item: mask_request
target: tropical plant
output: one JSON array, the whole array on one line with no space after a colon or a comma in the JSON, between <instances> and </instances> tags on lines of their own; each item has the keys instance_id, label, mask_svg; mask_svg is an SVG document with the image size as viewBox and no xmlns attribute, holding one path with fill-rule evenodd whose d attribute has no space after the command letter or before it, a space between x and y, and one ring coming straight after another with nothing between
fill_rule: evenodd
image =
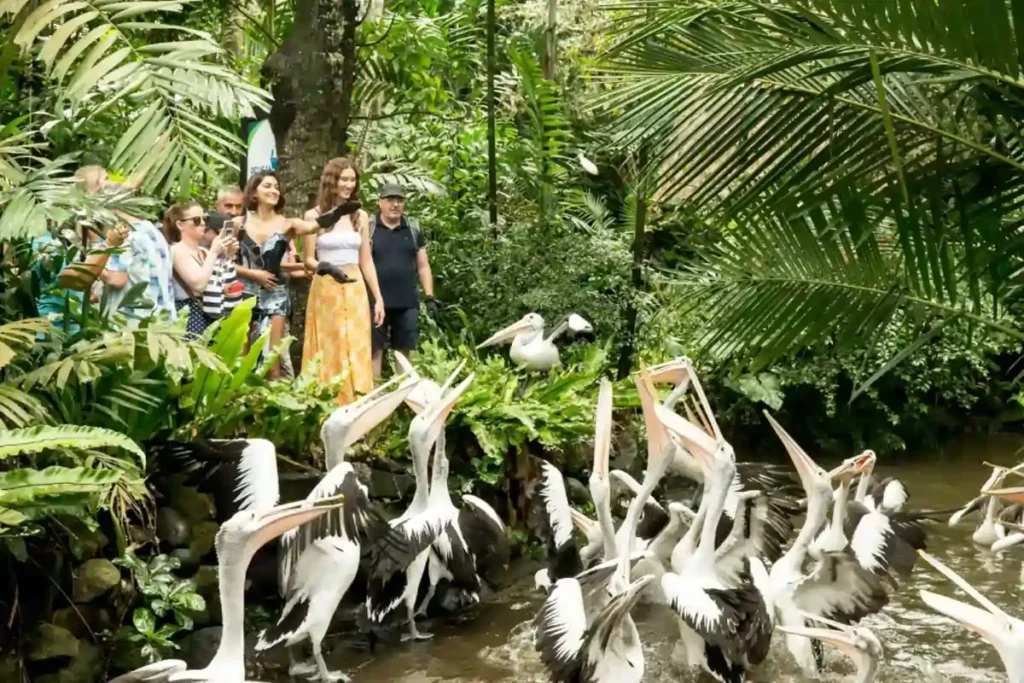
<instances>
[{"instance_id":1,"label":"tropical plant","mask_svg":"<svg viewBox=\"0 0 1024 683\"><path fill-rule=\"evenodd\" d=\"M123 556L113 560L114 564L127 568L131 573L134 584L146 604L135 608L132 613L132 624L135 630L126 640L136 646L141 645L141 656L149 662L158 661L170 651L180 647L171 638L180 632L190 630L194 627L194 615L207 609L204 598L196 592L196 585L192 580L180 578L173 572L182 566L178 558L160 554L146 561L136 556L134 550L129 547Z\"/></svg>"},{"instance_id":2,"label":"tropical plant","mask_svg":"<svg viewBox=\"0 0 1024 683\"><path fill-rule=\"evenodd\" d=\"M727 1L668 4L652 0L631 4L616 15L617 42L610 56L608 76L617 86L595 103L616 116L618 143L657 149L662 196L683 198L707 220L725 227L722 240L695 263L671 275L683 296L710 314L702 347L717 358L734 357L756 372L788 353L828 339L845 349L869 341L899 312L930 322L880 367L857 378L861 389L955 321L963 320L1022 339L1021 328L1003 317L1015 305L1022 244L1018 234L1024 175L1021 94L1015 3L974 4L920 0Z\"/></svg>"},{"instance_id":3,"label":"tropical plant","mask_svg":"<svg viewBox=\"0 0 1024 683\"><path fill-rule=\"evenodd\" d=\"M234 155L243 151L232 122L267 107L270 96L218 62L224 51L209 34L165 22L195 0L172 2L97 0L86 3L64 0L37 3L3 0L0 4L0 20L6 21L4 75L9 71L12 58L19 57L41 65L48 86L60 92L59 106L51 113L27 112L44 124L70 118L73 126L112 108L118 108L124 124L109 163L111 168L144 175L142 189L165 194L177 185L189 189L193 175L203 172L215 177L220 169L235 167Z\"/></svg>"}]
</instances>

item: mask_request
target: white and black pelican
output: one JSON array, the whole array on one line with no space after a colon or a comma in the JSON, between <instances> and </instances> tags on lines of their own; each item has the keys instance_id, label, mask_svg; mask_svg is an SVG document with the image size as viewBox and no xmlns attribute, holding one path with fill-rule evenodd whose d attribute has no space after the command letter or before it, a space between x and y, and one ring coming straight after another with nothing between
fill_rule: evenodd
<instances>
[{"instance_id":1,"label":"white and black pelican","mask_svg":"<svg viewBox=\"0 0 1024 683\"><path fill-rule=\"evenodd\" d=\"M698 461L705 470L705 491L697 517L701 524L699 543L680 571L666 572L661 579L664 596L680 620L681 643L690 666L699 666L720 681L731 683L744 680L746 670L764 660L768 653L772 632L772 613L761 590L767 590L768 576L763 564L757 556L748 559L752 582L733 588L726 586L716 571L716 538L718 526L735 473L732 449L721 437L713 438L699 427L672 412L658 406L657 414L668 429Z\"/></svg>"},{"instance_id":2,"label":"white and black pelican","mask_svg":"<svg viewBox=\"0 0 1024 683\"><path fill-rule=\"evenodd\" d=\"M445 392L439 401L412 419L409 430L409 442L416 470L417 486L412 503L406 513L393 522L391 532L372 545L366 611L371 622L381 623L393 610L404 604L409 632L402 639L429 639L433 634L420 633L415 623L416 601L420 583L427 565L431 545L445 532L452 520L451 511L432 505L426 483L427 467L430 451L440 437L446 420L458 399L475 377L471 374L456 387L448 390L451 381L461 369L461 364L444 385Z\"/></svg>"},{"instance_id":3,"label":"white and black pelican","mask_svg":"<svg viewBox=\"0 0 1024 683\"><path fill-rule=\"evenodd\" d=\"M553 343L563 334L567 332L571 335L593 332L593 328L589 322L575 313L569 315L549 332L545 328L544 318L536 313L529 313L518 321L499 331L477 346L477 350L502 343L511 343L510 358L519 366L531 371L546 372L560 364L559 348Z\"/></svg>"},{"instance_id":4,"label":"white and black pelican","mask_svg":"<svg viewBox=\"0 0 1024 683\"><path fill-rule=\"evenodd\" d=\"M807 498L807 514L804 524L789 550L771 566L768 584L778 623L785 627L787 647L800 667L810 675L818 675L821 665L822 653L815 640L802 637L792 630L807 627L807 614L819 621L830 618L847 623L859 621L862 617L879 611L888 601L888 593L880 577L862 567L849 550L821 552L813 566L805 573L804 566L812 542L826 519L832 496L831 480L835 477L852 477L856 462L849 459L830 473L825 472L766 411L766 417L785 447L803 484Z\"/></svg>"},{"instance_id":5,"label":"white and black pelican","mask_svg":"<svg viewBox=\"0 0 1024 683\"><path fill-rule=\"evenodd\" d=\"M276 623L260 633L255 650L262 651L283 643L292 648L308 638L311 643L314 662L312 666L295 662L293 649L288 651L293 660L288 673L293 676L316 673L321 681L346 680L344 673L328 671L322 653L322 641L338 606L358 572L362 545L383 536L390 528L387 522L371 504L365 486L359 482L354 467L344 461L345 451L391 415L402 403L420 380L399 375L356 401L335 410L320 429L329 471L306 498L310 502L342 495L345 501L344 511L324 518L318 524L291 531L282 537L281 582L286 603Z\"/></svg>"},{"instance_id":6,"label":"white and black pelican","mask_svg":"<svg viewBox=\"0 0 1024 683\"><path fill-rule=\"evenodd\" d=\"M584 532L588 539L588 545L580 551L580 556L585 566L602 553L605 561L615 559L617 554L614 523L611 510L611 494L609 464L611 444L612 416L612 384L607 378L602 378L600 384L595 423L594 458L589 482L589 486L598 521L594 523L576 509L572 511L574 524Z\"/></svg>"},{"instance_id":7,"label":"white and black pelican","mask_svg":"<svg viewBox=\"0 0 1024 683\"><path fill-rule=\"evenodd\" d=\"M876 482L873 477L873 472L877 459L875 452L871 450L866 450L861 454L864 459L863 470L854 498L857 502L865 505L870 509L877 509L887 513L901 512L909 499L909 491L902 481L894 477L888 477Z\"/></svg>"},{"instance_id":8,"label":"white and black pelican","mask_svg":"<svg viewBox=\"0 0 1024 683\"><path fill-rule=\"evenodd\" d=\"M629 551L643 505L663 474L668 461L668 454L664 452L668 439L658 437L665 432L663 428L649 432L647 473L640 495L632 501L623 524L626 532L616 550L618 558L600 566L612 568L608 583L609 600L592 619L588 619L587 604L580 578L560 578L554 585L536 618L535 645L553 681L577 681L581 683L639 683L643 677L645 665L641 642L630 612L644 588L655 579L649 575L630 582L631 555ZM642 397L646 417L651 413L648 405L653 399ZM610 387L601 386L610 398Z\"/></svg>"},{"instance_id":9,"label":"white and black pelican","mask_svg":"<svg viewBox=\"0 0 1024 683\"><path fill-rule=\"evenodd\" d=\"M284 505L261 512L251 510L241 511L222 524L216 536L215 545L218 558L218 580L222 611L222 631L219 646L209 665L201 670L187 671L185 662L178 660L168 660L144 667L115 678L109 683L136 683L144 681L148 683L245 683L244 640L244 590L246 569L255 552L262 546L286 531L315 520L327 513L340 508L344 502L325 500L314 506L304 501Z\"/></svg>"},{"instance_id":10,"label":"white and black pelican","mask_svg":"<svg viewBox=\"0 0 1024 683\"><path fill-rule=\"evenodd\" d=\"M972 535L972 541L982 547L991 548L1001 537L997 529L997 524L1002 501L998 496L982 493L952 515L949 520L949 526L956 526L968 513L976 511L984 511L977 526ZM999 466L992 466L992 472L981 488L982 491L991 490L1001 485L1009 470Z\"/></svg>"},{"instance_id":11,"label":"white and black pelican","mask_svg":"<svg viewBox=\"0 0 1024 683\"><path fill-rule=\"evenodd\" d=\"M883 647L873 632L865 627L846 625L818 616L808 614L804 617L811 623L820 623L831 628L799 627L791 627L780 625L778 629L789 636L822 642L831 645L850 658L856 666L856 673L853 683L874 683L879 673L884 655Z\"/></svg>"},{"instance_id":12,"label":"white and black pelican","mask_svg":"<svg viewBox=\"0 0 1024 683\"><path fill-rule=\"evenodd\" d=\"M930 608L960 623L970 630L980 635L995 648L1005 667L1009 683L1024 683L1024 622L1008 614L985 597L965 580L937 559L921 550L920 556L975 600L982 608L977 607L925 590L920 590L920 597Z\"/></svg>"}]
</instances>

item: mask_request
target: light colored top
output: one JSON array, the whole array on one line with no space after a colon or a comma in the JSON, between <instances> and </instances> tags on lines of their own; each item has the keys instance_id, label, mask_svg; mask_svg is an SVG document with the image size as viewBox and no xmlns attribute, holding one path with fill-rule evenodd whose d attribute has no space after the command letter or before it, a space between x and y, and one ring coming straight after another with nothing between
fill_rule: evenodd
<instances>
[{"instance_id":1,"label":"light colored top","mask_svg":"<svg viewBox=\"0 0 1024 683\"><path fill-rule=\"evenodd\" d=\"M359 253L362 241L361 233L350 230L333 230L317 236L317 259L337 266L354 265L359 265Z\"/></svg>"},{"instance_id":2,"label":"light colored top","mask_svg":"<svg viewBox=\"0 0 1024 683\"><path fill-rule=\"evenodd\" d=\"M175 301L182 302L192 299L195 295L187 290L178 277L174 277L172 280L173 293ZM180 249L184 249L189 252L194 260L201 265L203 260L206 256L206 250L201 247L198 257L179 242L172 246L172 252Z\"/></svg>"},{"instance_id":3,"label":"light colored top","mask_svg":"<svg viewBox=\"0 0 1024 683\"><path fill-rule=\"evenodd\" d=\"M133 285L146 284L146 301L128 311L138 317L146 317L158 311L164 311L174 315L174 296L172 296L173 269L169 247L159 228L149 220L141 220L131 223L132 230L129 235L124 249L109 258L106 269L117 272L127 271L129 283L120 293L121 298Z\"/></svg>"}]
</instances>

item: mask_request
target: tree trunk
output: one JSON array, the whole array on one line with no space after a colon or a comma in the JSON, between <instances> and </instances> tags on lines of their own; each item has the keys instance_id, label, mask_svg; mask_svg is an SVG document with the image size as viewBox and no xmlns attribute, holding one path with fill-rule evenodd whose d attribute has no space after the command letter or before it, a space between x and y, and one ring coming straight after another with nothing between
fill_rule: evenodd
<instances>
[{"instance_id":1,"label":"tree trunk","mask_svg":"<svg viewBox=\"0 0 1024 683\"><path fill-rule=\"evenodd\" d=\"M632 257L631 282L632 288L631 297L625 312L624 340L617 366L617 379L622 380L630 375L636 348L638 308L638 300L644 285L642 268L645 254L645 237L647 204L646 185L641 181L636 190L636 205Z\"/></svg>"},{"instance_id":2,"label":"tree trunk","mask_svg":"<svg viewBox=\"0 0 1024 683\"><path fill-rule=\"evenodd\" d=\"M281 48L269 57L264 67L264 78L271 83L274 101L269 117L276 140L280 176L288 201L288 213L303 211L314 204L323 165L329 158L348 154L347 138L357 57L356 33L358 0L297 0L294 23ZM293 292L293 313L289 332L298 340L291 348L293 358L301 357L301 347L304 336L305 300L303 288Z\"/></svg>"}]
</instances>

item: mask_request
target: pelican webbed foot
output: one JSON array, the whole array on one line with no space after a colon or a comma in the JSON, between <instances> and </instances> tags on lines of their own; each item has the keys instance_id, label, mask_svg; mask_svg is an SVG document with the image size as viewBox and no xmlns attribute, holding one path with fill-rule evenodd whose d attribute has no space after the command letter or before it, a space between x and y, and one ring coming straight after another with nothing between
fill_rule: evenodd
<instances>
[{"instance_id":1,"label":"pelican webbed foot","mask_svg":"<svg viewBox=\"0 0 1024 683\"><path fill-rule=\"evenodd\" d=\"M429 640L433 638L434 634L419 631L414 622L410 621L409 632L402 635L401 640L402 642L413 641L418 641Z\"/></svg>"}]
</instances>

